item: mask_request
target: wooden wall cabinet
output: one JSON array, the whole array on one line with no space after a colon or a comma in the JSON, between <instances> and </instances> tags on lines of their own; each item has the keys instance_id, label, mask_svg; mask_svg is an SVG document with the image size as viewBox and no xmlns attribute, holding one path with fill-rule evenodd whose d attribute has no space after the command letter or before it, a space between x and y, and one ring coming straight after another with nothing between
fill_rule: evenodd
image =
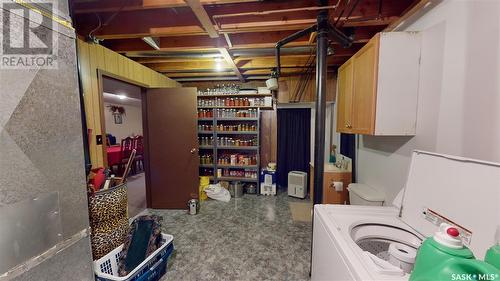
<instances>
[{"instance_id":1,"label":"wooden wall cabinet","mask_svg":"<svg viewBox=\"0 0 500 281\"><path fill-rule=\"evenodd\" d=\"M420 56L420 35L415 32L392 32L388 33L379 33L375 36L361 49L338 69L337 122L337 132L356 134L375 135L416 135L416 125L418 87Z\"/></svg>"}]
</instances>

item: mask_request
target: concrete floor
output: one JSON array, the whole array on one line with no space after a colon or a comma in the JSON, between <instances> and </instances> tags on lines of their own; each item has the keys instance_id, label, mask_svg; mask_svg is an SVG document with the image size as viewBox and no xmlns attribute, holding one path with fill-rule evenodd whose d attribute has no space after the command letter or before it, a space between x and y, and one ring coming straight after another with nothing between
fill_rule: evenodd
<instances>
[{"instance_id":1,"label":"concrete floor","mask_svg":"<svg viewBox=\"0 0 500 281\"><path fill-rule=\"evenodd\" d=\"M238 199L232 199L227 203L211 200L203 202L199 215L189 215L183 210L150 210L149 212L163 217L162 227L164 232L174 235L175 252L169 260L168 271L161 281L175 280L309 280L309 272L311 233L311 221L302 219L308 215L298 216L303 218L294 220L291 212L289 202L306 202L308 201L288 197L285 193L281 193L277 196L269 197L264 196L246 195ZM305 208L300 208L305 212L311 212Z\"/></svg>"}]
</instances>

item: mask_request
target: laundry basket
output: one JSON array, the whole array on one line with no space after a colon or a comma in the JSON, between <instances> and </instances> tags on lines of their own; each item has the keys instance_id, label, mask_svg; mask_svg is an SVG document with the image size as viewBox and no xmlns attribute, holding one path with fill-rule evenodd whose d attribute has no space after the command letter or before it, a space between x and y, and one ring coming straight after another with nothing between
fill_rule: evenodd
<instances>
[{"instance_id":1,"label":"laundry basket","mask_svg":"<svg viewBox=\"0 0 500 281\"><path fill-rule=\"evenodd\" d=\"M118 275L118 264L123 245L123 244L113 250L105 256L95 261L94 262L94 270L97 281L157 281L164 275L167 269L167 262L174 249L173 242L173 236L171 235L162 233L162 245L126 276L120 277Z\"/></svg>"}]
</instances>

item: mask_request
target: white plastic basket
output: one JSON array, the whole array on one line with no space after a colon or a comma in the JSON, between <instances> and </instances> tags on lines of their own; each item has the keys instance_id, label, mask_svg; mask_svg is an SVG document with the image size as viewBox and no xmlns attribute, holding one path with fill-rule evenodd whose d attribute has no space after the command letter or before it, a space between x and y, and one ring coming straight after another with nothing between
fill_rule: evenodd
<instances>
[{"instance_id":1,"label":"white plastic basket","mask_svg":"<svg viewBox=\"0 0 500 281\"><path fill-rule=\"evenodd\" d=\"M152 272L161 264L166 264L168 257L171 253L167 250L172 243L173 239L172 235L162 233L162 245L150 255L138 266L126 276L120 277L118 275L118 265L123 244L118 247L103 257L95 261L93 267L98 280L103 280L122 281L142 279L141 276L149 273L156 274L156 272Z\"/></svg>"}]
</instances>

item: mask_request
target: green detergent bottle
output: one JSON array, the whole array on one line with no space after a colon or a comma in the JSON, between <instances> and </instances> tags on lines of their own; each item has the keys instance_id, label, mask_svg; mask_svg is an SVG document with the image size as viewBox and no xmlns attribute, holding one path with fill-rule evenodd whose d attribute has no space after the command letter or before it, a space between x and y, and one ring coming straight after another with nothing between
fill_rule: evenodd
<instances>
[{"instance_id":1,"label":"green detergent bottle","mask_svg":"<svg viewBox=\"0 0 500 281\"><path fill-rule=\"evenodd\" d=\"M494 266L499 270L500 270L500 226L497 227L496 236L496 244L489 249L486 254L485 258L485 262L486 262Z\"/></svg>"},{"instance_id":2,"label":"green detergent bottle","mask_svg":"<svg viewBox=\"0 0 500 281\"><path fill-rule=\"evenodd\" d=\"M500 280L500 271L493 266L485 262L475 259L473 254L468 248L463 245L458 229L448 224L444 223L440 225L439 230L434 236L425 240L419 249L416 258L415 265L410 277L410 281L466 280L486 280L491 281L496 280Z\"/></svg>"}]
</instances>

